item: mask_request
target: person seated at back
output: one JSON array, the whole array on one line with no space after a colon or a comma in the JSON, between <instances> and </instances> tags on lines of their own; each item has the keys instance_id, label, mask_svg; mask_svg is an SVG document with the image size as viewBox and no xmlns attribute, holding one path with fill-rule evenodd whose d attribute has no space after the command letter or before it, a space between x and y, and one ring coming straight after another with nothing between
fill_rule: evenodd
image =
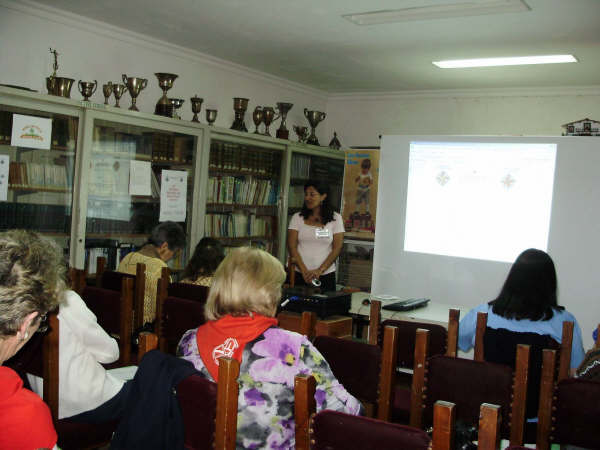
<instances>
[{"instance_id":1,"label":"person seated at back","mask_svg":"<svg viewBox=\"0 0 600 450\"><path fill-rule=\"evenodd\" d=\"M136 275L137 263L143 263L146 267L146 276L144 300L144 307L143 322L146 324L155 321L156 308L157 281L161 276L162 268L167 266L167 262L173 258L178 251L185 247L186 239L184 230L180 225L174 222L164 222L154 227L147 241L139 251L133 252L126 255L120 263L116 271Z\"/></svg>"},{"instance_id":2,"label":"person seated at back","mask_svg":"<svg viewBox=\"0 0 600 450\"><path fill-rule=\"evenodd\" d=\"M218 240L208 237L203 237L197 245L191 258L182 274L182 282L192 284L200 285L210 287L213 275L219 265L225 256L223 247Z\"/></svg>"},{"instance_id":3,"label":"person seated at back","mask_svg":"<svg viewBox=\"0 0 600 450\"><path fill-rule=\"evenodd\" d=\"M72 290L66 290L62 295L62 300L59 309L59 419L73 416L94 409L113 398L122 390L126 380L133 379L137 366L132 366L107 370L101 365L115 362L119 357L119 348L116 340L110 336L106 332L98 323L95 315L89 310L80 296ZM27 377L33 391L42 397L44 379L28 373Z\"/></svg>"},{"instance_id":4,"label":"person seated at back","mask_svg":"<svg viewBox=\"0 0 600 450\"><path fill-rule=\"evenodd\" d=\"M193 363L202 376L214 381L218 378L218 359L223 356L234 358L240 362L237 433L237 448L266 448L293 449L295 444L294 425L294 377L299 374L312 374L317 382L315 398L317 410L330 409L356 415L360 413L361 405L336 379L324 358L305 336L279 328L274 317L281 297L281 288L286 275L283 266L276 258L264 251L255 248L241 247L231 251L216 270L205 308L206 323L185 333L178 346L178 355Z\"/></svg>"},{"instance_id":5,"label":"person seated at back","mask_svg":"<svg viewBox=\"0 0 600 450\"><path fill-rule=\"evenodd\" d=\"M62 261L62 252L52 240L33 233L19 230L0 233L0 449L24 449L55 448L57 438L49 408L37 395L23 387L23 381L15 371L2 365L7 360L17 353L37 331L44 332L47 328L45 322L46 314L56 308L60 299L60 294L64 289L64 265Z\"/></svg>"},{"instance_id":6,"label":"person seated at back","mask_svg":"<svg viewBox=\"0 0 600 450\"><path fill-rule=\"evenodd\" d=\"M594 347L589 350L585 355L583 361L578 368L575 375L578 378L596 381L600 381L600 343L598 340L598 328L593 331L592 337L595 343Z\"/></svg>"},{"instance_id":7,"label":"person seated at back","mask_svg":"<svg viewBox=\"0 0 600 450\"><path fill-rule=\"evenodd\" d=\"M580 328L574 316L557 303L557 281L554 263L548 253L535 249L528 249L521 253L513 264L497 298L474 308L468 312L459 324L459 349L466 352L475 346L477 312L484 312L488 313L486 338L496 335L500 340L494 345L485 345L484 352L487 361L514 365L514 355L516 351L516 345L520 339L524 339L524 333L530 334L536 343L544 341L541 345L545 347L550 344L550 339L537 339L536 336L551 338L559 344L562 340L562 326L565 321L574 322L574 330L570 365L572 372L580 365L584 355ZM535 358L540 361L534 365L534 354L529 368L537 374L529 377L530 381L537 378L536 385L528 390L528 418L536 417L537 406L536 397L539 393L539 375L541 368L541 347ZM512 346L506 344L510 341L514 341Z\"/></svg>"}]
</instances>

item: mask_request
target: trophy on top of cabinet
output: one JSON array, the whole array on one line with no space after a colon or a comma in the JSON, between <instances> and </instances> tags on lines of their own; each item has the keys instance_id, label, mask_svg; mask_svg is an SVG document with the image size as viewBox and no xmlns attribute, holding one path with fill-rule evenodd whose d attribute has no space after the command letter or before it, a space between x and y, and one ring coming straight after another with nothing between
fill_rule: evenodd
<instances>
[{"instance_id":1,"label":"trophy on top of cabinet","mask_svg":"<svg viewBox=\"0 0 600 450\"><path fill-rule=\"evenodd\" d=\"M275 112L273 108L271 107L266 106L264 107L263 108L263 121L265 125L265 131L263 134L267 136L271 136L269 131L269 127L273 120L275 116Z\"/></svg>"},{"instance_id":2,"label":"trophy on top of cabinet","mask_svg":"<svg viewBox=\"0 0 600 450\"><path fill-rule=\"evenodd\" d=\"M112 94L113 90L113 86L112 82L109 81L108 83L103 85L102 90L103 88L103 94L105 98L105 100L104 104L107 105L109 104L109 99Z\"/></svg>"},{"instance_id":3,"label":"trophy on top of cabinet","mask_svg":"<svg viewBox=\"0 0 600 450\"><path fill-rule=\"evenodd\" d=\"M279 127L276 132L276 137L282 139L289 139L289 131L286 127L286 118L288 113L293 106L293 103L277 102L276 107L279 114L273 119L276 120L281 117L281 123Z\"/></svg>"},{"instance_id":4,"label":"trophy on top of cabinet","mask_svg":"<svg viewBox=\"0 0 600 450\"><path fill-rule=\"evenodd\" d=\"M202 104L203 102L203 98L199 98L196 94L194 97L190 98L191 106L193 114L192 122L199 122L198 115L199 112L200 114Z\"/></svg>"},{"instance_id":5,"label":"trophy on top of cabinet","mask_svg":"<svg viewBox=\"0 0 600 450\"><path fill-rule=\"evenodd\" d=\"M122 79L128 90L132 99L132 103L129 110L135 111L139 111L136 105L136 100L139 94L147 85L147 79L138 77L129 77L128 78L126 74L122 74Z\"/></svg>"},{"instance_id":6,"label":"trophy on top of cabinet","mask_svg":"<svg viewBox=\"0 0 600 450\"><path fill-rule=\"evenodd\" d=\"M61 77L57 77L56 75L58 68L58 61L57 63L58 52L54 49L50 48L49 51L53 54L54 58L53 71L50 77L46 77L46 85L48 94L68 98L70 98L70 92L73 84L75 80L70 78Z\"/></svg>"},{"instance_id":7,"label":"trophy on top of cabinet","mask_svg":"<svg viewBox=\"0 0 600 450\"><path fill-rule=\"evenodd\" d=\"M177 111L183 104L185 100L184 99L170 98L169 99L172 105L173 111L173 115L172 117L176 119L181 119L181 116L178 115Z\"/></svg>"},{"instance_id":8,"label":"trophy on top of cabinet","mask_svg":"<svg viewBox=\"0 0 600 450\"><path fill-rule=\"evenodd\" d=\"M120 108L119 101L126 89L127 89L125 85L124 85L117 82L113 83L113 94L115 98L116 102L115 103L115 107Z\"/></svg>"},{"instance_id":9,"label":"trophy on top of cabinet","mask_svg":"<svg viewBox=\"0 0 600 450\"><path fill-rule=\"evenodd\" d=\"M206 119L208 123L209 126L213 126L214 122L216 121L217 115L217 110L215 109L206 109L205 111L206 115Z\"/></svg>"},{"instance_id":10,"label":"trophy on top of cabinet","mask_svg":"<svg viewBox=\"0 0 600 450\"><path fill-rule=\"evenodd\" d=\"M319 146L319 142L315 133L316 126L326 117L326 113L318 111L310 111L305 108L304 110L304 114L308 121L311 127L311 133L306 142L308 144L315 145Z\"/></svg>"},{"instance_id":11,"label":"trophy on top of cabinet","mask_svg":"<svg viewBox=\"0 0 600 450\"><path fill-rule=\"evenodd\" d=\"M168 97L167 96L167 91L172 87L174 82L178 75L169 73L155 73L156 78L157 77L159 85L163 91L163 96L159 100L156 105L155 110L155 114L168 117L173 117L173 106Z\"/></svg>"},{"instance_id":12,"label":"trophy on top of cabinet","mask_svg":"<svg viewBox=\"0 0 600 450\"><path fill-rule=\"evenodd\" d=\"M244 116L248 106L249 99L245 98L241 98L235 97L237 98L233 98L234 104L235 119L230 129L247 132L248 131L244 122Z\"/></svg>"},{"instance_id":13,"label":"trophy on top of cabinet","mask_svg":"<svg viewBox=\"0 0 600 450\"><path fill-rule=\"evenodd\" d=\"M255 110L254 110L252 115L253 121L255 125L255 130L254 134L260 134L259 129L260 128L258 128L261 123L263 119L263 114L262 107L260 106L256 106Z\"/></svg>"},{"instance_id":14,"label":"trophy on top of cabinet","mask_svg":"<svg viewBox=\"0 0 600 450\"><path fill-rule=\"evenodd\" d=\"M97 80L94 80L94 82L90 82L78 80L78 88L83 97L83 101L89 101L89 98L95 93L97 86Z\"/></svg>"},{"instance_id":15,"label":"trophy on top of cabinet","mask_svg":"<svg viewBox=\"0 0 600 450\"><path fill-rule=\"evenodd\" d=\"M294 125L293 127L294 131L298 137L298 142L300 143L304 143L307 135L308 129L306 126L302 126Z\"/></svg>"}]
</instances>

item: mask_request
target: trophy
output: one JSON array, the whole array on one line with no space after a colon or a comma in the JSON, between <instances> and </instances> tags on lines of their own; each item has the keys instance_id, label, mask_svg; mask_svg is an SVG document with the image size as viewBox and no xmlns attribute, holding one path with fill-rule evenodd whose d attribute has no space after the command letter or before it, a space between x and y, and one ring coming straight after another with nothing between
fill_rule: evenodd
<instances>
[{"instance_id":1,"label":"trophy","mask_svg":"<svg viewBox=\"0 0 600 450\"><path fill-rule=\"evenodd\" d=\"M213 109L207 109L205 110L206 114L206 119L210 127L211 127L216 120L217 116L217 110Z\"/></svg>"},{"instance_id":2,"label":"trophy","mask_svg":"<svg viewBox=\"0 0 600 450\"><path fill-rule=\"evenodd\" d=\"M126 85L132 99L132 103L129 110L135 111L139 111L136 105L136 100L141 90L143 90L147 85L147 79L136 77L127 77L127 75L123 74L122 79L125 84Z\"/></svg>"},{"instance_id":3,"label":"trophy","mask_svg":"<svg viewBox=\"0 0 600 450\"><path fill-rule=\"evenodd\" d=\"M235 119L230 129L247 132L248 131L244 122L244 115L247 109L249 99L245 98L239 98L235 97L237 98L233 98L234 104Z\"/></svg>"},{"instance_id":4,"label":"trophy","mask_svg":"<svg viewBox=\"0 0 600 450\"><path fill-rule=\"evenodd\" d=\"M264 135L269 136L271 136L269 131L269 127L273 120L275 116L275 112L273 108L271 107L263 107L263 121L265 125L265 130Z\"/></svg>"},{"instance_id":5,"label":"trophy","mask_svg":"<svg viewBox=\"0 0 600 450\"><path fill-rule=\"evenodd\" d=\"M289 131L286 127L286 118L289 111L293 106L293 103L276 102L276 108L279 114L273 119L276 120L281 117L281 123L279 127L276 132L276 137L282 139L288 139L289 135Z\"/></svg>"},{"instance_id":6,"label":"trophy","mask_svg":"<svg viewBox=\"0 0 600 450\"><path fill-rule=\"evenodd\" d=\"M170 103L171 102L173 114L172 117L176 119L180 119L182 118L178 115L176 110L180 108L183 104L185 100L184 99L170 98L169 99Z\"/></svg>"},{"instance_id":7,"label":"trophy","mask_svg":"<svg viewBox=\"0 0 600 450\"><path fill-rule=\"evenodd\" d=\"M97 86L97 81L91 82L82 82L80 79L78 82L78 88L83 97L83 101L89 101L89 98L95 93Z\"/></svg>"},{"instance_id":8,"label":"trophy","mask_svg":"<svg viewBox=\"0 0 600 450\"><path fill-rule=\"evenodd\" d=\"M308 130L306 126L302 126L294 125L293 127L294 131L298 137L298 142L300 143L304 143L305 141Z\"/></svg>"},{"instance_id":9,"label":"trophy","mask_svg":"<svg viewBox=\"0 0 600 450\"><path fill-rule=\"evenodd\" d=\"M163 96L159 100L156 105L155 110L155 114L164 116L169 117L173 117L173 107L166 93L172 87L174 82L178 75L169 73L155 73L156 78L157 77L159 85L163 91Z\"/></svg>"},{"instance_id":10,"label":"trophy","mask_svg":"<svg viewBox=\"0 0 600 450\"><path fill-rule=\"evenodd\" d=\"M255 130L254 134L260 134L259 130L258 128L263 119L263 112L261 107L257 106L253 112L252 116L254 124L255 124Z\"/></svg>"},{"instance_id":11,"label":"trophy","mask_svg":"<svg viewBox=\"0 0 600 450\"><path fill-rule=\"evenodd\" d=\"M126 89L126 86L118 83L119 82L115 82L114 84L113 82L113 93L116 100L115 105L115 107L120 108L119 101Z\"/></svg>"},{"instance_id":12,"label":"trophy","mask_svg":"<svg viewBox=\"0 0 600 450\"><path fill-rule=\"evenodd\" d=\"M70 78L61 77L57 77L56 75L58 68L58 64L57 59L58 55L57 51L50 48L50 53L52 53L54 57L53 72L50 76L46 78L46 85L48 92L48 94L68 98L70 98L70 92L72 85L75 80Z\"/></svg>"},{"instance_id":13,"label":"trophy","mask_svg":"<svg viewBox=\"0 0 600 450\"><path fill-rule=\"evenodd\" d=\"M105 100L104 104L107 105L110 103L108 101L113 91L113 86L112 82L109 81L108 83L103 85L102 90L103 88L103 94L105 98Z\"/></svg>"},{"instance_id":14,"label":"trophy","mask_svg":"<svg viewBox=\"0 0 600 450\"><path fill-rule=\"evenodd\" d=\"M203 99L198 97L196 94L194 97L190 98L192 111L194 115L193 116L192 122L199 122L198 115L199 112L200 114L202 103L203 103Z\"/></svg>"},{"instance_id":15,"label":"trophy","mask_svg":"<svg viewBox=\"0 0 600 450\"><path fill-rule=\"evenodd\" d=\"M308 144L315 145L319 146L319 142L316 136L315 131L316 127L321 121L325 119L326 113L318 111L310 111L305 108L304 110L304 114L308 121L311 127L311 133L306 142Z\"/></svg>"}]
</instances>

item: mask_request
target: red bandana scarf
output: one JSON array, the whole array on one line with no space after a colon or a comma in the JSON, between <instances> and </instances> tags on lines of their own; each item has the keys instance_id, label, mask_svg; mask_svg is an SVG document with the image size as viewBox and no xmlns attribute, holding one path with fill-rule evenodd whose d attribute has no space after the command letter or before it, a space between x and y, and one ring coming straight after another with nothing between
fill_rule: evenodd
<instances>
[{"instance_id":1,"label":"red bandana scarf","mask_svg":"<svg viewBox=\"0 0 600 450\"><path fill-rule=\"evenodd\" d=\"M237 359L240 363L245 345L259 336L268 328L277 325L277 319L257 314L243 316L235 316L227 315L215 321L210 321L199 327L196 336L198 350L204 364L214 380L218 382L218 359L223 356Z\"/></svg>"}]
</instances>

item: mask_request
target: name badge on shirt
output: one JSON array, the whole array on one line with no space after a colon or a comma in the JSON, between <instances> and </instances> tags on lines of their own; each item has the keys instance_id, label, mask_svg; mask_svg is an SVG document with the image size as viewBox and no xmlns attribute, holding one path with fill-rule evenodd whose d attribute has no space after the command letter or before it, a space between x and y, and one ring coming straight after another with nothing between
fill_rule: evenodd
<instances>
[{"instance_id":1,"label":"name badge on shirt","mask_svg":"<svg viewBox=\"0 0 600 450\"><path fill-rule=\"evenodd\" d=\"M315 234L317 239L323 239L330 238L332 234L331 235L331 230L326 228L316 228L315 230Z\"/></svg>"}]
</instances>

